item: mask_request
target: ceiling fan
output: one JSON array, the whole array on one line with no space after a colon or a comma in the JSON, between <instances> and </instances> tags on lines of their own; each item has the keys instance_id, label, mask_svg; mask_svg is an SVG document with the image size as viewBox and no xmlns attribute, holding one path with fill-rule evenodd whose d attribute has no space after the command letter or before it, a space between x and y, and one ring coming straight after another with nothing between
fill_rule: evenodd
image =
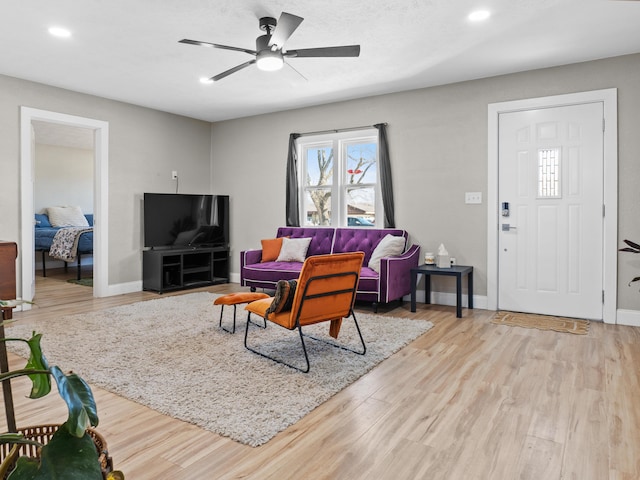
<instances>
[{"instance_id":1,"label":"ceiling fan","mask_svg":"<svg viewBox=\"0 0 640 480\"><path fill-rule=\"evenodd\" d=\"M255 56L255 58L232 68L210 78L213 81L218 81L229 75L245 68L255 63L259 69L267 71L279 70L283 66L285 58L319 57L358 57L360 52L360 45L312 48L293 50L284 50L284 44L305 19L282 11L279 20L271 17L264 17L259 19L259 28L267 33L256 38L256 49L254 50L188 39L181 39L179 43L231 50L243 52Z\"/></svg>"}]
</instances>

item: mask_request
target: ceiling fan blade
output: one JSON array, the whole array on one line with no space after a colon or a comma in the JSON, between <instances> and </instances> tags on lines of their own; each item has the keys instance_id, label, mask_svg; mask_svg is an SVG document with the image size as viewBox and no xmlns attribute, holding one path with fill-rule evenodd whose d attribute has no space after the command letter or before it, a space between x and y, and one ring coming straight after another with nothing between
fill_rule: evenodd
<instances>
[{"instance_id":1,"label":"ceiling fan blade","mask_svg":"<svg viewBox=\"0 0 640 480\"><path fill-rule=\"evenodd\" d=\"M294 67L288 62L284 62L286 65L294 71L301 77L306 81L308 81L308 78L304 76L301 72Z\"/></svg>"},{"instance_id":2,"label":"ceiling fan blade","mask_svg":"<svg viewBox=\"0 0 640 480\"><path fill-rule=\"evenodd\" d=\"M211 78L210 80L217 81L222 79L229 75L230 75L255 63L256 63L256 59L254 59L234 67L219 74L212 77Z\"/></svg>"},{"instance_id":3,"label":"ceiling fan blade","mask_svg":"<svg viewBox=\"0 0 640 480\"><path fill-rule=\"evenodd\" d=\"M351 45L349 46L325 47L293 50L289 50L282 54L286 57L358 57L360 53L360 45Z\"/></svg>"},{"instance_id":4,"label":"ceiling fan blade","mask_svg":"<svg viewBox=\"0 0 640 480\"><path fill-rule=\"evenodd\" d=\"M187 39L183 39L178 42L181 43L199 46L222 49L244 52L256 56L257 52L253 50L237 47L223 45L200 41Z\"/></svg>"},{"instance_id":5,"label":"ceiling fan blade","mask_svg":"<svg viewBox=\"0 0 640 480\"><path fill-rule=\"evenodd\" d=\"M304 20L304 18L284 12L282 12L280 17L277 22L276 27L269 42L269 46L276 46L281 49L287 40Z\"/></svg>"}]
</instances>

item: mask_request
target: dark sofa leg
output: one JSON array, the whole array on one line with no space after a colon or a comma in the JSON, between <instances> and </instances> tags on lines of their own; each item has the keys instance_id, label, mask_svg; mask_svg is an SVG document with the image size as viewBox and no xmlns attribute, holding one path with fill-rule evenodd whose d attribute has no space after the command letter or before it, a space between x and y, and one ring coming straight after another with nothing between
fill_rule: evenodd
<instances>
[{"instance_id":1,"label":"dark sofa leg","mask_svg":"<svg viewBox=\"0 0 640 480\"><path fill-rule=\"evenodd\" d=\"M78 281L81 280L81 255L82 254L78 253L77 260L77 279Z\"/></svg>"},{"instance_id":2,"label":"dark sofa leg","mask_svg":"<svg viewBox=\"0 0 640 480\"><path fill-rule=\"evenodd\" d=\"M42 253L42 257L43 271L43 277L46 277L46 266L45 257L46 253L43 249Z\"/></svg>"},{"instance_id":3,"label":"dark sofa leg","mask_svg":"<svg viewBox=\"0 0 640 480\"><path fill-rule=\"evenodd\" d=\"M254 286L250 287L250 291L252 292L256 292L256 287L252 287Z\"/></svg>"},{"instance_id":4,"label":"dark sofa leg","mask_svg":"<svg viewBox=\"0 0 640 480\"><path fill-rule=\"evenodd\" d=\"M378 304L377 302L373 302L372 305L374 314L375 313L377 313L378 309Z\"/></svg>"}]
</instances>

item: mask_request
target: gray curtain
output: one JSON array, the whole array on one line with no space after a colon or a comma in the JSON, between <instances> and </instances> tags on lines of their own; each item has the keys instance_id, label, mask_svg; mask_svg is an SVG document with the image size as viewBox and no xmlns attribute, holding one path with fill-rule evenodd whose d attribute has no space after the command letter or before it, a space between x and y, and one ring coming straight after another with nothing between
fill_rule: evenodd
<instances>
[{"instance_id":1,"label":"gray curtain","mask_svg":"<svg viewBox=\"0 0 640 480\"><path fill-rule=\"evenodd\" d=\"M379 142L379 162L380 180L384 213L384 228L395 228L395 219L392 180L389 151L386 130L386 124L377 124L373 126L378 130Z\"/></svg>"},{"instance_id":2,"label":"gray curtain","mask_svg":"<svg viewBox=\"0 0 640 480\"><path fill-rule=\"evenodd\" d=\"M286 179L286 226L300 226L299 212L298 191L297 159L296 140L300 135L296 133L291 133L289 140L289 147L287 160Z\"/></svg>"}]
</instances>

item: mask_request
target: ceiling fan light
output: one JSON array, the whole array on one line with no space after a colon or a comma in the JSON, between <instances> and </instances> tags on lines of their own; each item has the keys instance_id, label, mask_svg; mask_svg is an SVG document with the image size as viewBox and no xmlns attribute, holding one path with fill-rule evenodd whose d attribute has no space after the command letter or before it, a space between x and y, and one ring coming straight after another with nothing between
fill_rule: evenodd
<instances>
[{"instance_id":1,"label":"ceiling fan light","mask_svg":"<svg viewBox=\"0 0 640 480\"><path fill-rule=\"evenodd\" d=\"M263 71L274 71L278 70L282 68L284 62L282 56L277 52L273 52L268 50L259 52L257 56L256 64L259 69Z\"/></svg>"},{"instance_id":2,"label":"ceiling fan light","mask_svg":"<svg viewBox=\"0 0 640 480\"><path fill-rule=\"evenodd\" d=\"M71 31L63 27L58 27L54 26L49 28L48 31L51 35L62 38L67 38L71 36Z\"/></svg>"},{"instance_id":3,"label":"ceiling fan light","mask_svg":"<svg viewBox=\"0 0 640 480\"><path fill-rule=\"evenodd\" d=\"M477 10L470 13L467 18L471 21L474 22L480 22L488 19L491 15L490 11L484 10Z\"/></svg>"}]
</instances>

